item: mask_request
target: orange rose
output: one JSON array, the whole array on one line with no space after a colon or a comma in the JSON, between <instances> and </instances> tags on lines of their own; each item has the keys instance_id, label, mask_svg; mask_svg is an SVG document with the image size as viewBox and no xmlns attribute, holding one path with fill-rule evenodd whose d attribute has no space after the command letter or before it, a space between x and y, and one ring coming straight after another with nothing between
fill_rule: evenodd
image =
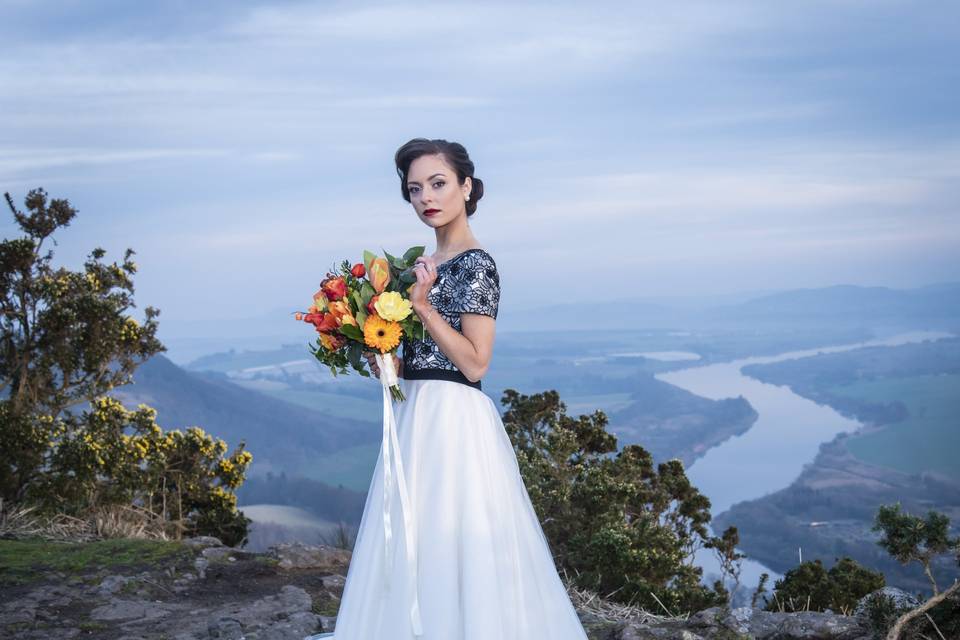
<instances>
[{"instance_id":1,"label":"orange rose","mask_svg":"<svg viewBox=\"0 0 960 640\"><path fill-rule=\"evenodd\" d=\"M336 277L324 280L321 285L321 291L329 300L334 301L340 300L347 295L347 286L343 277Z\"/></svg>"},{"instance_id":2,"label":"orange rose","mask_svg":"<svg viewBox=\"0 0 960 640\"><path fill-rule=\"evenodd\" d=\"M317 311L322 311L326 310L329 301L327 297L322 290L318 290L313 296L314 304Z\"/></svg>"},{"instance_id":3,"label":"orange rose","mask_svg":"<svg viewBox=\"0 0 960 640\"><path fill-rule=\"evenodd\" d=\"M303 321L313 324L318 332L330 332L336 329L340 326L333 313L310 313L303 317Z\"/></svg>"},{"instance_id":4,"label":"orange rose","mask_svg":"<svg viewBox=\"0 0 960 640\"><path fill-rule=\"evenodd\" d=\"M357 325L357 321L354 317L346 300L329 302L329 315L333 315L336 320L338 326L345 324Z\"/></svg>"},{"instance_id":5,"label":"orange rose","mask_svg":"<svg viewBox=\"0 0 960 640\"><path fill-rule=\"evenodd\" d=\"M382 293L390 282L390 275L389 264L385 258L377 257L371 261L369 269L368 277L375 292Z\"/></svg>"},{"instance_id":6,"label":"orange rose","mask_svg":"<svg viewBox=\"0 0 960 640\"><path fill-rule=\"evenodd\" d=\"M324 333L321 333L319 337L321 343L324 348L330 351L335 351L344 345L346 341L345 337L340 335Z\"/></svg>"}]
</instances>

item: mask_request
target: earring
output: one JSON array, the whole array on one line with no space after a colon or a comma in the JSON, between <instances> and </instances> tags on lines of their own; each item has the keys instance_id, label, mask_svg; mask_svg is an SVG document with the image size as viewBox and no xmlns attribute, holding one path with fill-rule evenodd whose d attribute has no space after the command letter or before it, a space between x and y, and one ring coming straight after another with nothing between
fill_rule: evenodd
<instances>
[{"instance_id":1,"label":"earring","mask_svg":"<svg viewBox=\"0 0 960 640\"><path fill-rule=\"evenodd\" d=\"M465 198L466 201L469 201L470 197L469 193Z\"/></svg>"}]
</instances>

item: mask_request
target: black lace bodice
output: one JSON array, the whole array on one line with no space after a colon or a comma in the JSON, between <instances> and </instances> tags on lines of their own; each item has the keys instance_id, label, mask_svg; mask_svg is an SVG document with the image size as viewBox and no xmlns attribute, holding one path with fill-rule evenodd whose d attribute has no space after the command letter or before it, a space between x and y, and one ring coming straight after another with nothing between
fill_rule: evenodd
<instances>
[{"instance_id":1,"label":"black lace bodice","mask_svg":"<svg viewBox=\"0 0 960 640\"><path fill-rule=\"evenodd\" d=\"M437 265L437 276L433 286L426 296L431 305L458 331L462 331L460 313L477 313L497 318L500 293L500 282L496 264L491 255L483 249L473 247ZM481 389L480 382L470 382L442 352L428 333L422 341L419 337L404 338L402 343L403 377L408 379L429 378L455 380Z\"/></svg>"}]
</instances>

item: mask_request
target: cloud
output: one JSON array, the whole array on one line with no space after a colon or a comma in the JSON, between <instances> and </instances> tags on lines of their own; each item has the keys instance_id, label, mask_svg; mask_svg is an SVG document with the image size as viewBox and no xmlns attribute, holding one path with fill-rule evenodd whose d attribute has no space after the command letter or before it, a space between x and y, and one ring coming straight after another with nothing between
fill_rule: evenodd
<instances>
[{"instance_id":1,"label":"cloud","mask_svg":"<svg viewBox=\"0 0 960 640\"><path fill-rule=\"evenodd\" d=\"M595 288L595 264L617 273L641 263L657 276L634 281L637 288L685 289L725 275L729 289L776 285L771 274L795 279L845 252L863 257L855 273L930 274L915 258L929 248L929 264L960 266L949 246L956 243L960 192L956 70L942 62L958 56L955 8L921 13L904 2L612 2L589 6L573 3L225 3L183 4L177 13L159 5L74 3L56 13L31 3L14 3L0 74L4 135L0 145L0 179L7 186L42 184L90 213L70 233L137 239L161 307L202 300L213 287L245 292L252 282L279 282L295 267L311 282L318 263L370 248L434 243L433 231L417 222L396 188L391 154L406 139L423 135L465 142L488 189L470 225L481 242L492 247L515 288L527 277L528 295L549 295L537 283L551 276L577 296ZM268 308L298 285L287 282L256 294Z\"/></svg>"},{"instance_id":2,"label":"cloud","mask_svg":"<svg viewBox=\"0 0 960 640\"><path fill-rule=\"evenodd\" d=\"M0 178L9 172L72 166L122 164L158 160L176 160L190 158L210 158L226 156L227 152L221 149L153 149L115 150L72 148L0 148Z\"/></svg>"},{"instance_id":3,"label":"cloud","mask_svg":"<svg viewBox=\"0 0 960 640\"><path fill-rule=\"evenodd\" d=\"M836 105L826 101L820 101L803 104L776 104L761 108L752 107L742 108L698 109L694 107L681 115L675 115L666 120L665 124L675 129L722 128L737 125L753 125L765 123L782 123L786 121L806 120L827 117L836 111Z\"/></svg>"}]
</instances>

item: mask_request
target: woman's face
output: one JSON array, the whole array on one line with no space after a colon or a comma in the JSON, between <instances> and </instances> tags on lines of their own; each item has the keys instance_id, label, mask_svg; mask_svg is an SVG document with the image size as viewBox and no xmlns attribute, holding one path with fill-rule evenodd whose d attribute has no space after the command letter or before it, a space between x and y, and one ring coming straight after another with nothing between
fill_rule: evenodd
<instances>
[{"instance_id":1,"label":"woman's face","mask_svg":"<svg viewBox=\"0 0 960 640\"><path fill-rule=\"evenodd\" d=\"M471 179L467 177L463 185L458 184L456 172L438 155L429 154L418 157L412 162L408 171L406 187L412 204L419 218L427 225L433 227L443 226L466 212L465 199L471 189Z\"/></svg>"}]
</instances>

